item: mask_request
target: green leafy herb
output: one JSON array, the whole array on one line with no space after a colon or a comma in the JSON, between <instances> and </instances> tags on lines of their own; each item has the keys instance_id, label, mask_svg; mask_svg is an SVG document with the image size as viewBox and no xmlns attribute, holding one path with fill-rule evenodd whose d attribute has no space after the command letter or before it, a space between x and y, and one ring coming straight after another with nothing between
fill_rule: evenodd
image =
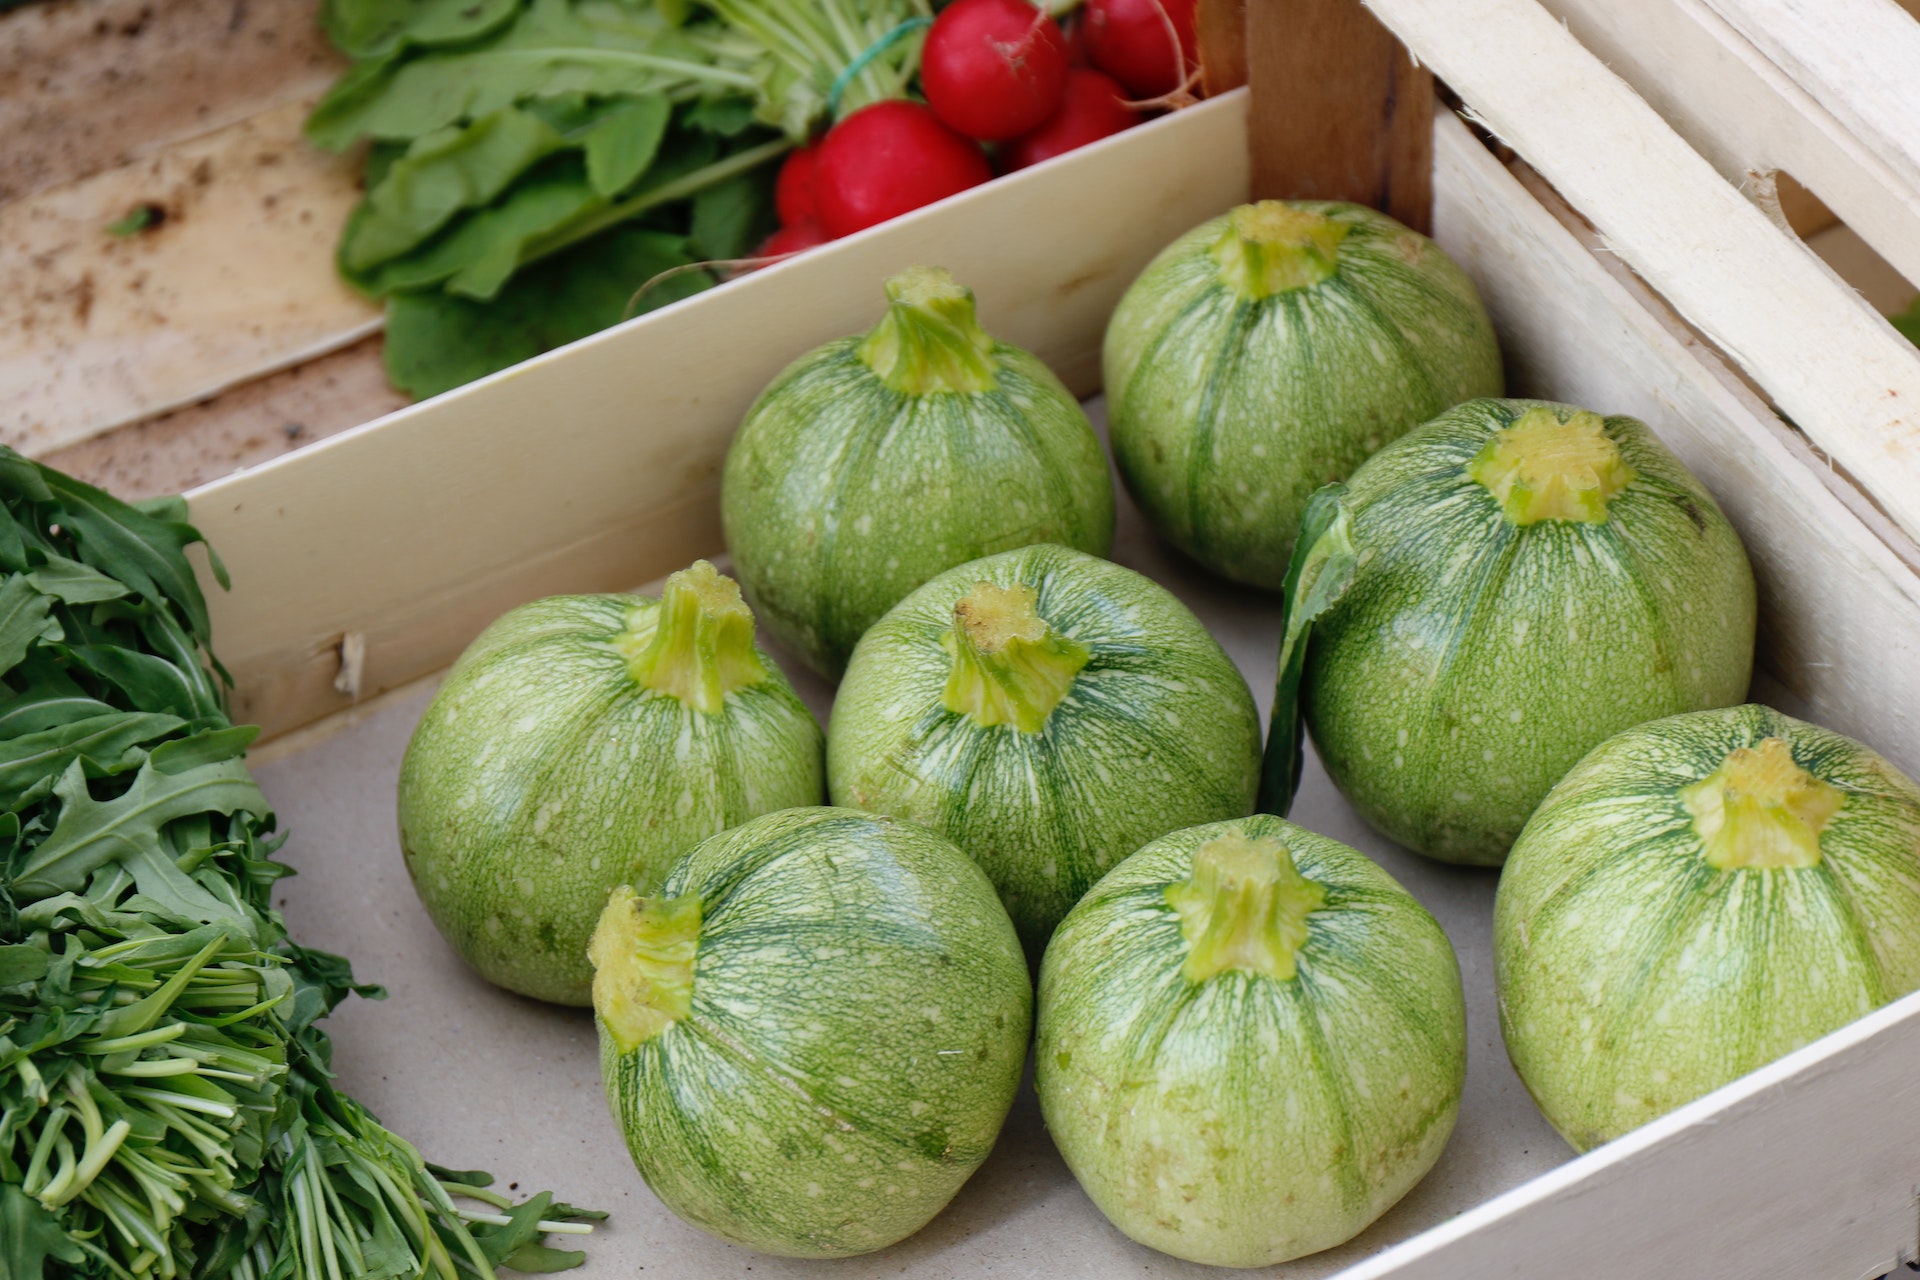
<instances>
[{"instance_id":1,"label":"green leafy herb","mask_svg":"<svg viewBox=\"0 0 1920 1280\"><path fill-rule=\"evenodd\" d=\"M399 294L389 304L386 355L388 373L395 385L418 397L432 395L588 335L623 319L628 301L641 285L662 271L691 263L684 237L627 226L551 258L515 276L491 304L433 291ZM639 310L650 310L698 292L713 282L704 273L686 273L647 293Z\"/></svg>"},{"instance_id":2,"label":"green leafy herb","mask_svg":"<svg viewBox=\"0 0 1920 1280\"><path fill-rule=\"evenodd\" d=\"M254 729L231 725L207 640L206 608L184 549L200 540L176 498L129 505L0 447L0 896L0 1280L211 1276L250 1280L343 1280L347 1277L485 1280L509 1262L559 1269L582 1256L541 1244L545 1232L591 1216L541 1197L502 1215L505 1199L457 1180L442 1184L414 1150L332 1086L329 1043L314 1023L359 986L345 960L293 944L268 896L287 869L274 862L273 814L243 764ZM487 1207L463 1211L455 1194Z\"/></svg>"},{"instance_id":3,"label":"green leafy herb","mask_svg":"<svg viewBox=\"0 0 1920 1280\"><path fill-rule=\"evenodd\" d=\"M1258 811L1285 817L1297 792L1303 771L1305 722L1300 703L1300 691L1313 623L1333 607L1351 586L1358 561L1352 541L1346 486L1337 482L1320 488L1308 503L1283 586L1284 597L1281 644L1277 666L1276 689L1257 805Z\"/></svg>"},{"instance_id":4,"label":"green leafy herb","mask_svg":"<svg viewBox=\"0 0 1920 1280\"><path fill-rule=\"evenodd\" d=\"M135 206L120 218L109 224L106 229L108 234L117 237L129 237L164 222L165 214L161 207L152 203L142 203Z\"/></svg>"}]
</instances>

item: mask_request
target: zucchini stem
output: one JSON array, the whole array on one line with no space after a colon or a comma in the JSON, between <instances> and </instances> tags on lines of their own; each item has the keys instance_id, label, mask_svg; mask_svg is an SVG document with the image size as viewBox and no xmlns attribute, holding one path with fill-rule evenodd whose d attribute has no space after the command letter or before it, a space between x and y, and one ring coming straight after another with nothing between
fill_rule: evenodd
<instances>
[{"instance_id":1,"label":"zucchini stem","mask_svg":"<svg viewBox=\"0 0 1920 1280\"><path fill-rule=\"evenodd\" d=\"M670 576L658 606L635 608L627 629L614 639L614 646L626 659L630 675L641 686L678 698L691 708L712 716L721 713L728 693L765 681L769 674L754 645L754 618L735 581L718 573L709 562L702 560Z\"/></svg>"},{"instance_id":2,"label":"zucchini stem","mask_svg":"<svg viewBox=\"0 0 1920 1280\"><path fill-rule=\"evenodd\" d=\"M1754 747L1734 749L1714 773L1682 790L1680 794L1708 863L1719 870L1801 868L1815 866L1821 861L1820 835L1830 820L1844 806L1845 794L1797 764L1786 741L1769 736Z\"/></svg>"},{"instance_id":3,"label":"zucchini stem","mask_svg":"<svg viewBox=\"0 0 1920 1280\"><path fill-rule=\"evenodd\" d=\"M1337 272L1340 245L1348 233L1348 226L1320 213L1275 199L1237 207L1228 218L1228 226L1212 250L1221 278L1247 302L1258 302L1275 295L1317 285Z\"/></svg>"},{"instance_id":4,"label":"zucchini stem","mask_svg":"<svg viewBox=\"0 0 1920 1280\"><path fill-rule=\"evenodd\" d=\"M1547 520L1600 524L1608 519L1608 502L1634 480L1637 474L1622 456L1618 445L1606 435L1604 419L1597 413L1577 409L1564 419L1555 408L1536 405L1494 436L1468 465L1468 476L1486 488L1501 506L1506 520L1519 527Z\"/></svg>"},{"instance_id":5,"label":"zucchini stem","mask_svg":"<svg viewBox=\"0 0 1920 1280\"><path fill-rule=\"evenodd\" d=\"M592 992L596 1015L621 1052L630 1052L662 1033L690 1012L696 959L702 924L702 905L697 894L668 899L641 899L629 885L614 889L589 943L589 956L595 968Z\"/></svg>"},{"instance_id":6,"label":"zucchini stem","mask_svg":"<svg viewBox=\"0 0 1920 1280\"><path fill-rule=\"evenodd\" d=\"M1188 951L1181 970L1188 980L1198 984L1232 969L1287 981L1297 976L1297 953L1307 940L1309 914L1325 905L1325 887L1300 875L1284 842L1272 836L1252 838L1233 832L1205 841L1195 852L1190 879L1167 888L1166 901L1176 911Z\"/></svg>"},{"instance_id":7,"label":"zucchini stem","mask_svg":"<svg viewBox=\"0 0 1920 1280\"><path fill-rule=\"evenodd\" d=\"M1086 645L1054 630L1036 611L1037 591L1023 584L1005 588L984 580L954 606L954 626L941 639L953 661L942 702L949 711L969 717L984 728L1007 724L1022 733L1039 733L1092 655Z\"/></svg>"},{"instance_id":8,"label":"zucchini stem","mask_svg":"<svg viewBox=\"0 0 1920 1280\"><path fill-rule=\"evenodd\" d=\"M991 355L994 343L978 323L974 295L942 268L912 267L887 280L888 312L856 349L858 358L877 374L886 386L899 393L918 396L944 392L975 393L993 390L998 383Z\"/></svg>"}]
</instances>

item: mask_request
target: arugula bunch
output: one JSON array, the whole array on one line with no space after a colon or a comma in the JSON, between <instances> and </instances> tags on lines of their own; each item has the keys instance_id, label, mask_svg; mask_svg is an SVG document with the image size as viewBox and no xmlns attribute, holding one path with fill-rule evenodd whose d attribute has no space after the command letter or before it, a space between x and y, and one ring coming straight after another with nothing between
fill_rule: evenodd
<instances>
[{"instance_id":1,"label":"arugula bunch","mask_svg":"<svg viewBox=\"0 0 1920 1280\"><path fill-rule=\"evenodd\" d=\"M223 673L207 648L207 608L184 550L199 539L179 498L131 506L0 447L0 900L0 1280L38 1280L49 1275L326 1280L412 1276L483 1280L501 1266L549 1271L577 1264L583 1255L544 1247L542 1233L591 1216L541 1196L517 1207L486 1189L487 1176L438 1170L331 1083L328 1040L316 1023L349 993L381 994L354 982L346 960L292 943L268 895L288 869L274 861L274 817L242 759L255 731L227 720ZM463 1211L455 1194L485 1207Z\"/></svg>"},{"instance_id":2,"label":"arugula bunch","mask_svg":"<svg viewBox=\"0 0 1920 1280\"><path fill-rule=\"evenodd\" d=\"M685 268L740 258L773 228L771 161L805 138L830 114L903 93L918 65L917 20L931 13L927 0L324 0L321 19L333 42L355 60L307 121L310 140L333 151L367 142L366 195L344 229L336 261L345 280L388 305L386 364L394 384L417 396L432 395L619 321L642 284L665 271L684 269L639 299L637 311L664 305L715 284L714 274Z\"/></svg>"}]
</instances>

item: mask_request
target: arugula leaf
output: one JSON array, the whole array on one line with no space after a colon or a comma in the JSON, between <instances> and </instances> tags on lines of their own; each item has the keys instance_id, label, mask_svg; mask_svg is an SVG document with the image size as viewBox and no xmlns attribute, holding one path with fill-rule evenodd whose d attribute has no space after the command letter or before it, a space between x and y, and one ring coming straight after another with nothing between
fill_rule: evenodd
<instances>
[{"instance_id":1,"label":"arugula leaf","mask_svg":"<svg viewBox=\"0 0 1920 1280\"><path fill-rule=\"evenodd\" d=\"M201 766L171 775L160 772L150 756L125 794L104 802L92 798L82 764L76 760L69 766L54 790L62 803L58 821L46 840L30 854L11 886L17 895L45 896L82 889L92 872L104 865L150 851L161 840L161 828L175 819L206 812L228 814L242 810L264 818L272 811L242 762L236 759Z\"/></svg>"},{"instance_id":2,"label":"arugula leaf","mask_svg":"<svg viewBox=\"0 0 1920 1280\"><path fill-rule=\"evenodd\" d=\"M489 203L534 163L564 145L563 136L545 121L511 107L495 111L463 127L449 127L421 137L389 167L381 182L369 190L361 215L353 220L339 250L341 263L350 271L361 271L405 253L431 236L463 209Z\"/></svg>"},{"instance_id":3,"label":"arugula leaf","mask_svg":"<svg viewBox=\"0 0 1920 1280\"><path fill-rule=\"evenodd\" d=\"M395 385L418 397L434 395L620 322L635 290L662 271L691 262L683 237L625 225L519 272L491 303L481 303L436 291L400 294L389 300L385 354L389 376ZM688 272L647 293L638 311L650 310L696 293L714 283L710 275Z\"/></svg>"},{"instance_id":4,"label":"arugula leaf","mask_svg":"<svg viewBox=\"0 0 1920 1280\"><path fill-rule=\"evenodd\" d=\"M11 811L32 800L42 783L63 773L76 760L86 763L90 775L102 776L129 762L126 757L135 748L177 731L186 723L173 715L130 712L112 712L0 741L0 807Z\"/></svg>"},{"instance_id":5,"label":"arugula leaf","mask_svg":"<svg viewBox=\"0 0 1920 1280\"><path fill-rule=\"evenodd\" d=\"M42 1280L48 1259L77 1266L85 1261L85 1253L69 1236L52 1213L45 1209L19 1186L9 1183L0 1185L0 1280Z\"/></svg>"},{"instance_id":6,"label":"arugula leaf","mask_svg":"<svg viewBox=\"0 0 1920 1280\"><path fill-rule=\"evenodd\" d=\"M26 575L35 588L67 604L83 604L121 598L129 594L130 588L117 580L83 563L55 554L49 554L44 565Z\"/></svg>"},{"instance_id":7,"label":"arugula leaf","mask_svg":"<svg viewBox=\"0 0 1920 1280\"><path fill-rule=\"evenodd\" d=\"M1300 687L1311 636L1311 625L1335 606L1352 584L1359 560L1351 538L1351 521L1346 503L1347 485L1334 482L1315 492L1304 514L1284 584L1283 630L1269 730L1256 811L1285 817L1298 790L1303 767L1305 722L1300 703Z\"/></svg>"},{"instance_id":8,"label":"arugula leaf","mask_svg":"<svg viewBox=\"0 0 1920 1280\"><path fill-rule=\"evenodd\" d=\"M426 45L456 43L478 38L512 18L521 8L521 0L324 0L320 16L322 26L335 45L355 58L381 57L396 52L408 43Z\"/></svg>"},{"instance_id":9,"label":"arugula leaf","mask_svg":"<svg viewBox=\"0 0 1920 1280\"><path fill-rule=\"evenodd\" d=\"M41 469L45 485L60 506L62 528L73 534L88 562L152 600L170 601L181 609L194 636L204 642L210 629L204 598L184 548L202 540L197 531L185 523L156 519L100 490L51 469Z\"/></svg>"},{"instance_id":10,"label":"arugula leaf","mask_svg":"<svg viewBox=\"0 0 1920 1280\"><path fill-rule=\"evenodd\" d=\"M59 621L50 616L54 599L36 588L26 575L14 575L0 589L0 673L8 672L20 664L35 641L51 641L60 639L64 635Z\"/></svg>"},{"instance_id":11,"label":"arugula leaf","mask_svg":"<svg viewBox=\"0 0 1920 1280\"><path fill-rule=\"evenodd\" d=\"M188 719L203 713L198 680L173 662L153 654L135 651L116 645L61 645L58 651L123 694L128 705L147 706Z\"/></svg>"}]
</instances>

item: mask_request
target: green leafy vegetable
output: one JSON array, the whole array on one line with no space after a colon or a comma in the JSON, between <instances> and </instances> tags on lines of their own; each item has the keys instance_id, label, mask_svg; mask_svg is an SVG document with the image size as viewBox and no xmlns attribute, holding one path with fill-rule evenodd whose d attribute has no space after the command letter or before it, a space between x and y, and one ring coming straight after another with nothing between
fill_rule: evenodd
<instances>
[{"instance_id":1,"label":"green leafy vegetable","mask_svg":"<svg viewBox=\"0 0 1920 1280\"><path fill-rule=\"evenodd\" d=\"M1916 296L1905 311L1890 318L1894 327L1916 345L1920 345L1920 296Z\"/></svg>"},{"instance_id":2,"label":"green leafy vegetable","mask_svg":"<svg viewBox=\"0 0 1920 1280\"><path fill-rule=\"evenodd\" d=\"M1336 483L1315 491L1305 511L1283 587L1282 639L1277 667L1276 687L1256 811L1285 817L1296 794L1303 772L1305 721L1298 698L1313 622L1340 600L1352 583L1358 559L1351 539L1345 485Z\"/></svg>"},{"instance_id":3,"label":"green leafy vegetable","mask_svg":"<svg viewBox=\"0 0 1920 1280\"><path fill-rule=\"evenodd\" d=\"M625 226L519 273L490 305L436 291L399 294L389 306L386 351L388 373L395 385L418 397L432 395L593 333L624 318L628 302L641 285L663 271L692 262L683 236ZM689 272L649 291L636 311L650 310L696 293L713 282L706 274Z\"/></svg>"},{"instance_id":4,"label":"green leafy vegetable","mask_svg":"<svg viewBox=\"0 0 1920 1280\"><path fill-rule=\"evenodd\" d=\"M558 1269L582 1257L539 1243L555 1220L595 1217L539 1197L507 1214L460 1209L453 1194L498 1209L507 1201L459 1181L442 1184L418 1154L331 1085L329 1044L315 1023L358 986L344 960L291 943L268 895L287 869L274 862L273 814L243 764L254 729L230 725L207 641L206 609L184 549L200 540L178 499L129 505L0 447L0 797L0 1280L211 1276L251 1280L344 1280L348 1276L484 1280L512 1260Z\"/></svg>"}]
</instances>

